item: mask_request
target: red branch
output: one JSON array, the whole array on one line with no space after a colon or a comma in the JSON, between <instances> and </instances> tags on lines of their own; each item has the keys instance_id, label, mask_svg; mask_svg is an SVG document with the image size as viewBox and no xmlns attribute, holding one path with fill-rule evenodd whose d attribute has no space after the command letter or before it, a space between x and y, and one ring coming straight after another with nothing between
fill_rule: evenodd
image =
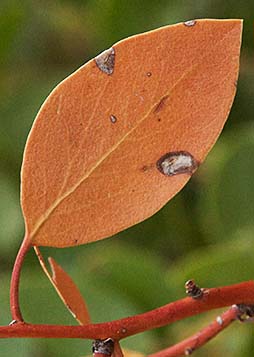
<instances>
[{"instance_id":1,"label":"red branch","mask_svg":"<svg viewBox=\"0 0 254 357\"><path fill-rule=\"evenodd\" d=\"M236 304L254 304L254 280L242 283L224 287L208 289L201 299L196 300L189 297L182 299L145 313L109 322L97 324L90 324L82 326L39 325L28 324L24 323L18 323L11 326L6 326L0 327L0 338L15 338L20 337L43 338L77 338L100 339L105 339L109 337L115 340L119 340L126 337L148 330L160 327L191 316L199 314L206 311Z\"/></svg>"},{"instance_id":2,"label":"red branch","mask_svg":"<svg viewBox=\"0 0 254 357\"><path fill-rule=\"evenodd\" d=\"M186 339L175 345L161 351L157 353L149 355L148 357L174 357L188 355L192 354L195 350L202 346L237 319L239 314L239 310L237 306L233 305L232 307L221 315L216 318L211 324L192 336Z\"/></svg>"}]
</instances>

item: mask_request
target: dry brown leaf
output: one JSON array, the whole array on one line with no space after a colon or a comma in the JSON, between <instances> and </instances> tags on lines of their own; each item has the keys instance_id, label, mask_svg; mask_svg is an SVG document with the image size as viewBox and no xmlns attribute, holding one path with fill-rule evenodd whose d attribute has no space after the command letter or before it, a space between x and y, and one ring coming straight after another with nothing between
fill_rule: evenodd
<instances>
[{"instance_id":1,"label":"dry brown leaf","mask_svg":"<svg viewBox=\"0 0 254 357\"><path fill-rule=\"evenodd\" d=\"M73 316L81 325L85 325L91 322L88 311L87 307L81 294L79 290L76 285L70 277L54 259L50 257L49 261L52 272L52 276L49 272L42 256L39 249L35 246L35 251L42 267L45 273L54 287L63 302Z\"/></svg>"},{"instance_id":2,"label":"dry brown leaf","mask_svg":"<svg viewBox=\"0 0 254 357\"><path fill-rule=\"evenodd\" d=\"M22 170L22 208L26 224L27 236L33 245L64 247L91 242L110 236L149 217L157 211L184 186L198 166L205 158L221 131L228 115L235 95L238 72L242 25L242 20L198 20L165 27L121 41L82 67L57 86L44 103L35 121L26 146Z\"/></svg>"}]
</instances>

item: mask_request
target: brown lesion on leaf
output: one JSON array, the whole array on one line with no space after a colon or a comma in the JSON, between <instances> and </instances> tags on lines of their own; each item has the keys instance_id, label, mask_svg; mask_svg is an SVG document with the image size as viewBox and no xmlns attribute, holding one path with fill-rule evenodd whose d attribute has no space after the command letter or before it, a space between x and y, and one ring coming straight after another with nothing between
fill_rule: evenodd
<instances>
[{"instance_id":1,"label":"brown lesion on leaf","mask_svg":"<svg viewBox=\"0 0 254 357\"><path fill-rule=\"evenodd\" d=\"M156 105L153 111L156 114L161 111L164 107L169 97L169 95L165 95L165 96L161 98L160 102Z\"/></svg>"},{"instance_id":2,"label":"brown lesion on leaf","mask_svg":"<svg viewBox=\"0 0 254 357\"><path fill-rule=\"evenodd\" d=\"M151 77L152 75L152 73L150 71L146 73L147 78L148 77Z\"/></svg>"},{"instance_id":3,"label":"brown lesion on leaf","mask_svg":"<svg viewBox=\"0 0 254 357\"><path fill-rule=\"evenodd\" d=\"M115 124L117 121L117 117L116 116L111 114L110 117L110 119L111 123Z\"/></svg>"},{"instance_id":4,"label":"brown lesion on leaf","mask_svg":"<svg viewBox=\"0 0 254 357\"><path fill-rule=\"evenodd\" d=\"M144 165L141 167L141 171L143 172L146 172L152 170L154 168L154 164L153 163L151 164Z\"/></svg>"},{"instance_id":5,"label":"brown lesion on leaf","mask_svg":"<svg viewBox=\"0 0 254 357\"><path fill-rule=\"evenodd\" d=\"M198 22L196 20L189 20L185 22L184 21L184 25L187 27L191 27L193 26Z\"/></svg>"},{"instance_id":6,"label":"brown lesion on leaf","mask_svg":"<svg viewBox=\"0 0 254 357\"><path fill-rule=\"evenodd\" d=\"M180 174L187 174L192 175L198 167L199 166L199 162L193 157L193 155L186 151L177 151L173 152L169 152L165 154L158 160L156 164L157 168L163 175L168 176L172 176Z\"/></svg>"},{"instance_id":7,"label":"brown lesion on leaf","mask_svg":"<svg viewBox=\"0 0 254 357\"><path fill-rule=\"evenodd\" d=\"M109 75L113 74L115 62L115 51L113 47L111 47L95 57L95 61L97 66L100 70L108 75Z\"/></svg>"}]
</instances>

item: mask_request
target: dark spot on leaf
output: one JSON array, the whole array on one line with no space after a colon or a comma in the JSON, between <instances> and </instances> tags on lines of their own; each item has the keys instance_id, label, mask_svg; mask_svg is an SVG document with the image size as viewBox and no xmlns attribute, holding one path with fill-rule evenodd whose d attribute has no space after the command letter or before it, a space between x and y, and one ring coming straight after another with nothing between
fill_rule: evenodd
<instances>
[{"instance_id":1,"label":"dark spot on leaf","mask_svg":"<svg viewBox=\"0 0 254 357\"><path fill-rule=\"evenodd\" d=\"M166 102L169 97L169 95L167 95L163 97L162 98L159 103L155 106L154 111L154 113L157 113L161 111L165 105Z\"/></svg>"},{"instance_id":2,"label":"dark spot on leaf","mask_svg":"<svg viewBox=\"0 0 254 357\"><path fill-rule=\"evenodd\" d=\"M178 151L176 152L170 152L164 155L157 161L156 165L158 170L163 174L167 176L173 176L179 174L186 174L186 173L191 175L197 168L199 164L198 163L194 157L188 152L184 151Z\"/></svg>"},{"instance_id":3,"label":"dark spot on leaf","mask_svg":"<svg viewBox=\"0 0 254 357\"><path fill-rule=\"evenodd\" d=\"M74 243L77 244L78 242L77 238L76 240L75 238Z\"/></svg>"},{"instance_id":4,"label":"dark spot on leaf","mask_svg":"<svg viewBox=\"0 0 254 357\"><path fill-rule=\"evenodd\" d=\"M148 164L150 165L146 165L142 166L141 171L146 172L150 170L154 167L154 164Z\"/></svg>"},{"instance_id":5,"label":"dark spot on leaf","mask_svg":"<svg viewBox=\"0 0 254 357\"><path fill-rule=\"evenodd\" d=\"M111 48L106 50L97 56L95 59L96 64L101 71L109 75L111 75L112 74L114 70L115 58L115 52L113 47Z\"/></svg>"},{"instance_id":6,"label":"dark spot on leaf","mask_svg":"<svg viewBox=\"0 0 254 357\"><path fill-rule=\"evenodd\" d=\"M151 77L152 75L152 73L150 72L148 72L146 73L147 77Z\"/></svg>"},{"instance_id":7,"label":"dark spot on leaf","mask_svg":"<svg viewBox=\"0 0 254 357\"><path fill-rule=\"evenodd\" d=\"M116 116L112 115L110 115L110 120L114 125L117 121L117 120Z\"/></svg>"},{"instance_id":8,"label":"dark spot on leaf","mask_svg":"<svg viewBox=\"0 0 254 357\"><path fill-rule=\"evenodd\" d=\"M161 118L158 118L157 121L160 122L161 120Z\"/></svg>"},{"instance_id":9,"label":"dark spot on leaf","mask_svg":"<svg viewBox=\"0 0 254 357\"><path fill-rule=\"evenodd\" d=\"M191 27L195 25L196 24L196 20L191 20L184 22L184 25L188 27Z\"/></svg>"}]
</instances>

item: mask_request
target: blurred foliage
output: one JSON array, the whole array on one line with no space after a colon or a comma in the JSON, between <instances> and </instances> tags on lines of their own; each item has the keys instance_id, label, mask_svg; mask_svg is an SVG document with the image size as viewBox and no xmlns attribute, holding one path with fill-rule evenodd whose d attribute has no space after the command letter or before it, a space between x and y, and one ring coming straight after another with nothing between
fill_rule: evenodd
<instances>
[{"instance_id":1,"label":"blurred foliage","mask_svg":"<svg viewBox=\"0 0 254 357\"><path fill-rule=\"evenodd\" d=\"M143 312L184 296L184 281L194 277L202 287L230 284L253 278L254 264L252 255L254 226L254 191L252 187L252 176L254 172L254 138L253 115L254 111L253 24L254 2L250 0L243 2L232 0L227 2L202 0L194 1L175 0L169 1L78 0L49 1L29 0L0 0L0 98L0 285L0 325L9 324L10 318L8 298L11 268L24 231L19 203L19 173L25 141L37 111L48 94L57 83L96 54L122 38L157 27L194 18L241 18L245 19L238 91L230 117L221 137L205 162L184 190L152 218L107 240L72 249L42 249L45 256L52 255L75 280L86 298L94 322L110 320ZM22 277L21 300L25 318L31 322L69 324L75 323L62 304L41 270L32 251L26 260ZM90 351L90 341L13 339L0 341L1 356L17 355L21 357L74 356L88 355ZM214 319L216 313L211 312L200 317L188 319L170 326L123 340L124 347L146 353L162 349L191 334ZM199 356L253 356L254 340L251 326L235 324L195 354Z\"/></svg>"}]
</instances>

